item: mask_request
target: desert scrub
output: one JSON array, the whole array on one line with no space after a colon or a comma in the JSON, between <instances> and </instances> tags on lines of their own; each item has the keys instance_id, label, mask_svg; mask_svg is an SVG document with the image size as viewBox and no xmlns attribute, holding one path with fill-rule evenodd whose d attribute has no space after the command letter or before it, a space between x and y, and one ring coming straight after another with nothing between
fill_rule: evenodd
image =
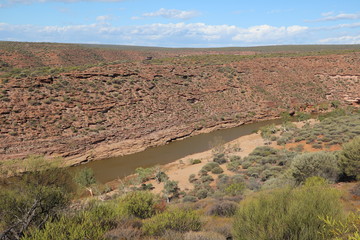
<instances>
[{"instance_id":1,"label":"desert scrub","mask_svg":"<svg viewBox=\"0 0 360 240\"><path fill-rule=\"evenodd\" d=\"M214 168L210 171L214 174L220 174L224 172L222 168L219 166Z\"/></svg>"},{"instance_id":2,"label":"desert scrub","mask_svg":"<svg viewBox=\"0 0 360 240\"><path fill-rule=\"evenodd\" d=\"M207 172L212 171L214 168L219 167L219 164L215 162L210 162L208 163L202 167L202 170L205 170Z\"/></svg>"},{"instance_id":3,"label":"desert scrub","mask_svg":"<svg viewBox=\"0 0 360 240\"><path fill-rule=\"evenodd\" d=\"M238 205L238 204L232 201L228 201L224 200L226 201L218 201L216 202L212 205L209 208L206 212L205 214L207 215L216 216L230 217L234 215L237 209Z\"/></svg>"},{"instance_id":4,"label":"desert scrub","mask_svg":"<svg viewBox=\"0 0 360 240\"><path fill-rule=\"evenodd\" d=\"M180 208L174 208L157 215L145 221L142 227L143 231L148 235L160 236L167 230L171 230L180 232L197 231L201 229L202 224L200 220L200 217L195 211L179 209Z\"/></svg>"},{"instance_id":5,"label":"desert scrub","mask_svg":"<svg viewBox=\"0 0 360 240\"><path fill-rule=\"evenodd\" d=\"M192 165L201 163L201 160L199 159L192 159L188 162L190 162L191 165L192 163Z\"/></svg>"},{"instance_id":6,"label":"desert scrub","mask_svg":"<svg viewBox=\"0 0 360 240\"><path fill-rule=\"evenodd\" d=\"M343 149L340 153L339 160L340 158L339 163L343 172L348 176L350 177L354 177L358 179L360 179L360 137L358 137L343 145Z\"/></svg>"},{"instance_id":7,"label":"desert scrub","mask_svg":"<svg viewBox=\"0 0 360 240\"><path fill-rule=\"evenodd\" d=\"M121 200L121 204L123 208L127 215L132 216L134 216L143 219L151 217L156 214L156 207L155 207L158 201L158 200L157 196L150 192L144 191L134 191L136 192L131 192L124 196Z\"/></svg>"},{"instance_id":8,"label":"desert scrub","mask_svg":"<svg viewBox=\"0 0 360 240\"><path fill-rule=\"evenodd\" d=\"M244 183L240 182L241 183L232 183L225 188L224 190L225 194L232 196L234 196L241 195L244 191L246 189L246 185Z\"/></svg>"},{"instance_id":9,"label":"desert scrub","mask_svg":"<svg viewBox=\"0 0 360 240\"><path fill-rule=\"evenodd\" d=\"M219 164L222 164L227 162L227 161L226 157L224 153L218 153L214 155L213 160L215 162Z\"/></svg>"},{"instance_id":10,"label":"desert scrub","mask_svg":"<svg viewBox=\"0 0 360 240\"><path fill-rule=\"evenodd\" d=\"M297 183L302 183L308 178L314 176L322 177L332 182L333 182L337 179L339 174L339 170L338 166L337 159L333 153L325 152L315 152L311 153L306 153L296 156L293 160L290 169L293 176Z\"/></svg>"},{"instance_id":11,"label":"desert scrub","mask_svg":"<svg viewBox=\"0 0 360 240\"><path fill-rule=\"evenodd\" d=\"M235 240L236 239L262 240L281 239L306 240L310 239L315 240L322 239L319 233L324 224L320 217L330 216L336 219L341 219L342 213L340 198L340 194L337 190L321 183L317 184L307 185L293 189L286 188L258 194L252 198L249 198L241 202L234 219L233 230Z\"/></svg>"},{"instance_id":12,"label":"desert scrub","mask_svg":"<svg viewBox=\"0 0 360 240\"><path fill-rule=\"evenodd\" d=\"M231 161L233 162L229 162L226 166L229 171L236 172L238 169L240 165L241 167L241 162L239 161Z\"/></svg>"},{"instance_id":13,"label":"desert scrub","mask_svg":"<svg viewBox=\"0 0 360 240\"><path fill-rule=\"evenodd\" d=\"M67 239L71 240L80 239L86 239L103 240L105 232L116 227L119 221L123 218L117 209L117 205L112 202L106 203L93 202L87 207L71 215L63 215L58 220L54 219L47 222L43 228L33 229L22 238L20 239L29 240L38 240L49 239L58 240Z\"/></svg>"}]
</instances>

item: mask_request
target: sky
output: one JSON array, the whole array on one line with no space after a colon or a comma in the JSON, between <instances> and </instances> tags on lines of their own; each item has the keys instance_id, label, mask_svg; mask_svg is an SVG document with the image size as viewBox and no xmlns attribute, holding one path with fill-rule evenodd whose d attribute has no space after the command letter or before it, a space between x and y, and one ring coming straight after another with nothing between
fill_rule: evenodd
<instances>
[{"instance_id":1,"label":"sky","mask_svg":"<svg viewBox=\"0 0 360 240\"><path fill-rule=\"evenodd\" d=\"M285 0L224 0L218 1L200 0L71 0L0 0L0 41L7 41L86 43L170 47L209 47L252 46L295 44L360 44L360 0L303 0L299 1Z\"/></svg>"}]
</instances>

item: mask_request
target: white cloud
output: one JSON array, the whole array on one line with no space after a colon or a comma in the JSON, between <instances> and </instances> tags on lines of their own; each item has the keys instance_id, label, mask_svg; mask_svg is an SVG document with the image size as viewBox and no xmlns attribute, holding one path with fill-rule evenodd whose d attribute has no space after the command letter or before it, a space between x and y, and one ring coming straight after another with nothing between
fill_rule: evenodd
<instances>
[{"instance_id":1,"label":"white cloud","mask_svg":"<svg viewBox=\"0 0 360 240\"><path fill-rule=\"evenodd\" d=\"M109 15L103 15L105 16L100 16L96 17L96 21L101 22L105 22L109 21L113 19L113 17Z\"/></svg>"},{"instance_id":2,"label":"white cloud","mask_svg":"<svg viewBox=\"0 0 360 240\"><path fill-rule=\"evenodd\" d=\"M307 28L309 27L301 26L297 26L297 25L286 27L277 27L266 25L262 25L258 26L254 26L247 29L242 30L240 33L233 37L233 40L237 41L250 42L261 42L265 39L267 39L267 41L272 41L285 40L291 38L291 37L302 33L309 29Z\"/></svg>"},{"instance_id":3,"label":"white cloud","mask_svg":"<svg viewBox=\"0 0 360 240\"><path fill-rule=\"evenodd\" d=\"M322 13L323 18L321 18L313 20L307 20L307 22L318 22L329 21L346 20L353 20L360 19L360 13L342 13L335 15L334 12L329 12L325 13Z\"/></svg>"},{"instance_id":4,"label":"white cloud","mask_svg":"<svg viewBox=\"0 0 360 240\"><path fill-rule=\"evenodd\" d=\"M315 28L313 29L316 30L333 30L349 28L356 28L360 27L360 22L355 22L357 23L341 24L330 26Z\"/></svg>"},{"instance_id":5,"label":"white cloud","mask_svg":"<svg viewBox=\"0 0 360 240\"><path fill-rule=\"evenodd\" d=\"M193 18L199 16L199 12L195 11L185 11L174 9L166 9L162 8L157 11L154 12L150 12L142 14L143 17L161 17L173 19L180 19L185 20Z\"/></svg>"},{"instance_id":6,"label":"white cloud","mask_svg":"<svg viewBox=\"0 0 360 240\"><path fill-rule=\"evenodd\" d=\"M360 44L360 35L356 36L343 36L331 38L328 38L319 40L319 43L326 44Z\"/></svg>"},{"instance_id":7,"label":"white cloud","mask_svg":"<svg viewBox=\"0 0 360 240\"><path fill-rule=\"evenodd\" d=\"M296 44L301 37L305 36L308 28L304 26L288 26L276 27L268 25L255 26L247 28L243 28L233 25L208 25L204 23L177 23L159 24L161 23L135 26L123 26L119 27L99 22L95 24L83 25L55 26L13 25L4 23L0 23L0 36L5 36L16 39L19 41L38 41L61 42L76 42L80 43L97 42L112 44L122 44L152 46L184 47L199 46L234 46L280 44ZM98 19L108 19L101 16Z\"/></svg>"},{"instance_id":8,"label":"white cloud","mask_svg":"<svg viewBox=\"0 0 360 240\"><path fill-rule=\"evenodd\" d=\"M325 12L320 14L324 17L327 17L332 15L335 13L332 11L328 12Z\"/></svg>"}]
</instances>

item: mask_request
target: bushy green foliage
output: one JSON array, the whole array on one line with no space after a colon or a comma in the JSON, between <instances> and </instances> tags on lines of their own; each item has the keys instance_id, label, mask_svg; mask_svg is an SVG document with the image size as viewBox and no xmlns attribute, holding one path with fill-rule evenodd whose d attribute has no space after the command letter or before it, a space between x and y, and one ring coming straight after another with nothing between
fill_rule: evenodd
<instances>
[{"instance_id":1,"label":"bushy green foliage","mask_svg":"<svg viewBox=\"0 0 360 240\"><path fill-rule=\"evenodd\" d=\"M239 161L231 161L233 162L229 162L226 166L229 171L231 171L236 172L241 164L241 162Z\"/></svg>"},{"instance_id":2,"label":"bushy green foliage","mask_svg":"<svg viewBox=\"0 0 360 240\"><path fill-rule=\"evenodd\" d=\"M144 168L140 167L136 169L135 170L136 174L138 175L138 179L140 182L144 182L149 180L154 174L155 169L153 168Z\"/></svg>"},{"instance_id":3,"label":"bushy green foliage","mask_svg":"<svg viewBox=\"0 0 360 240\"><path fill-rule=\"evenodd\" d=\"M96 180L93 170L90 168L83 168L76 174L74 179L76 183L77 183L81 186L88 189L91 195L93 195L91 185L96 184L97 181Z\"/></svg>"},{"instance_id":4,"label":"bushy green foliage","mask_svg":"<svg viewBox=\"0 0 360 240\"><path fill-rule=\"evenodd\" d=\"M197 179L196 180L196 175L195 174L191 174L188 179L190 183L192 183L196 181Z\"/></svg>"},{"instance_id":5,"label":"bushy green foliage","mask_svg":"<svg viewBox=\"0 0 360 240\"><path fill-rule=\"evenodd\" d=\"M161 182L166 182L169 178L165 172L161 171L157 171L157 173L155 174L155 178L159 184Z\"/></svg>"},{"instance_id":6,"label":"bushy green foliage","mask_svg":"<svg viewBox=\"0 0 360 240\"><path fill-rule=\"evenodd\" d=\"M164 191L163 189L164 194L168 197L177 197L179 194L179 190L178 183L177 181L173 181L169 180L170 181L166 181L164 187Z\"/></svg>"},{"instance_id":7,"label":"bushy green foliage","mask_svg":"<svg viewBox=\"0 0 360 240\"><path fill-rule=\"evenodd\" d=\"M58 220L50 221L46 223L43 229L34 229L27 234L22 240L42 240L46 239L59 240L68 239L70 240L85 239L104 240L104 233L110 229L115 227L120 216L114 204L101 204L95 202L85 209L75 213L75 215L64 215Z\"/></svg>"},{"instance_id":8,"label":"bushy green foliage","mask_svg":"<svg viewBox=\"0 0 360 240\"><path fill-rule=\"evenodd\" d=\"M330 216L323 217L320 219L324 222L325 226L321 230L320 234L321 234L323 239L347 240L359 240L360 238L360 212L356 212L358 213L353 213L349 214L345 220L341 220L335 219L334 218Z\"/></svg>"},{"instance_id":9,"label":"bushy green foliage","mask_svg":"<svg viewBox=\"0 0 360 240\"><path fill-rule=\"evenodd\" d=\"M232 201L228 201L224 200L226 201L219 201L210 207L206 213L207 215L220 216L230 217L234 215L236 211L238 204Z\"/></svg>"},{"instance_id":10,"label":"bushy green foliage","mask_svg":"<svg viewBox=\"0 0 360 240\"><path fill-rule=\"evenodd\" d=\"M247 240L251 240L255 239L260 240L281 240L285 239L300 240L314 240L321 239L319 232L324 224L319 217L330 216L336 219L340 219L342 215L340 199L340 195L338 191L326 185L319 184L314 186L305 186L294 189L281 189L266 193L262 193L251 199L241 202L238 212L236 213L233 227L235 239Z\"/></svg>"},{"instance_id":11,"label":"bushy green foliage","mask_svg":"<svg viewBox=\"0 0 360 240\"><path fill-rule=\"evenodd\" d=\"M151 235L159 235L163 234L167 230L172 230L181 232L194 231L199 231L202 225L199 216L196 212L188 210L183 210L178 208L174 208L157 215L148 220L144 222L144 224L142 228L146 234Z\"/></svg>"},{"instance_id":12,"label":"bushy green foliage","mask_svg":"<svg viewBox=\"0 0 360 240\"><path fill-rule=\"evenodd\" d=\"M31 228L42 227L50 217L55 217L68 205L71 193L75 190L71 175L66 170L56 168L53 162L48 163L43 157L34 156L24 160L24 166L30 171L12 179L11 187L7 186L2 186L0 193L0 227L3 232L4 239L18 239Z\"/></svg>"},{"instance_id":13,"label":"bushy green foliage","mask_svg":"<svg viewBox=\"0 0 360 240\"><path fill-rule=\"evenodd\" d=\"M231 183L231 184L227 186L224 190L224 192L228 195L234 196L239 195L243 193L246 187L244 183Z\"/></svg>"},{"instance_id":14,"label":"bushy green foliage","mask_svg":"<svg viewBox=\"0 0 360 240\"><path fill-rule=\"evenodd\" d=\"M343 145L343 148L340 154L340 160L339 160L342 171L348 176L352 176L357 178L360 179L360 137L358 137Z\"/></svg>"},{"instance_id":15,"label":"bushy green foliage","mask_svg":"<svg viewBox=\"0 0 360 240\"><path fill-rule=\"evenodd\" d=\"M310 153L305 153L297 156L293 159L290 169L291 167L292 174L296 181L300 183L304 182L308 177L317 176L322 177L328 180L333 182L338 178L339 170L337 160L333 153L325 152L314 152Z\"/></svg>"},{"instance_id":16,"label":"bushy green foliage","mask_svg":"<svg viewBox=\"0 0 360 240\"><path fill-rule=\"evenodd\" d=\"M272 124L270 125L269 125L262 127L258 130L260 130L260 135L261 135L263 139L268 140L270 140L271 137L273 133L274 135L278 130L275 125L276 124Z\"/></svg>"},{"instance_id":17,"label":"bushy green foliage","mask_svg":"<svg viewBox=\"0 0 360 240\"><path fill-rule=\"evenodd\" d=\"M191 159L190 161L190 165L191 163L192 165L201 163L201 160L199 159Z\"/></svg>"},{"instance_id":18,"label":"bushy green foliage","mask_svg":"<svg viewBox=\"0 0 360 240\"><path fill-rule=\"evenodd\" d=\"M214 168L210 171L214 174L218 174L223 173L223 169L219 166Z\"/></svg>"},{"instance_id":19,"label":"bushy green foliage","mask_svg":"<svg viewBox=\"0 0 360 240\"><path fill-rule=\"evenodd\" d=\"M210 162L208 163L202 167L202 169L208 172L217 167L219 167L219 163L215 162Z\"/></svg>"},{"instance_id":20,"label":"bushy green foliage","mask_svg":"<svg viewBox=\"0 0 360 240\"><path fill-rule=\"evenodd\" d=\"M16 239L20 237L31 227L42 227L49 217L54 217L68 204L69 199L64 190L58 187L50 186L43 186L25 185L18 188L7 190L3 189L0 193L0 216L1 222L4 227L5 236L7 236L11 239Z\"/></svg>"},{"instance_id":21,"label":"bushy green foliage","mask_svg":"<svg viewBox=\"0 0 360 240\"><path fill-rule=\"evenodd\" d=\"M218 153L214 155L213 161L219 164L222 164L227 162L227 161L226 157L224 153Z\"/></svg>"},{"instance_id":22,"label":"bushy green foliage","mask_svg":"<svg viewBox=\"0 0 360 240\"><path fill-rule=\"evenodd\" d=\"M188 195L183 198L183 202L196 202L198 199L194 196Z\"/></svg>"},{"instance_id":23,"label":"bushy green foliage","mask_svg":"<svg viewBox=\"0 0 360 240\"><path fill-rule=\"evenodd\" d=\"M134 191L136 192L131 192L126 195L122 200L121 203L125 211L128 215L130 215L143 219L148 218L153 216L156 212L155 206L157 202L157 197L153 193L146 191Z\"/></svg>"}]
</instances>

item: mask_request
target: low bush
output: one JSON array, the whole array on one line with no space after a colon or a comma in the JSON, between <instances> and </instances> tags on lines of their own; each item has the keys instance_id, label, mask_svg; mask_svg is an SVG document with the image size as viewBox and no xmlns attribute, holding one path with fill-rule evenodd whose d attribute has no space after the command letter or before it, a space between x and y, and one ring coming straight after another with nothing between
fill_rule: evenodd
<instances>
[{"instance_id":1,"label":"low bush","mask_svg":"<svg viewBox=\"0 0 360 240\"><path fill-rule=\"evenodd\" d=\"M247 186L243 183L233 183L229 185L224 189L224 192L228 195L232 196L241 195L244 191L246 187Z\"/></svg>"},{"instance_id":2,"label":"low bush","mask_svg":"<svg viewBox=\"0 0 360 240\"><path fill-rule=\"evenodd\" d=\"M343 148L340 154L339 161L341 169L347 176L355 177L359 179L360 179L360 137L358 137L343 145Z\"/></svg>"},{"instance_id":3,"label":"low bush","mask_svg":"<svg viewBox=\"0 0 360 240\"><path fill-rule=\"evenodd\" d=\"M209 208L206 213L208 215L217 216L230 217L234 215L236 211L238 205L234 202L230 201L220 201L216 203Z\"/></svg>"},{"instance_id":4,"label":"low bush","mask_svg":"<svg viewBox=\"0 0 360 240\"><path fill-rule=\"evenodd\" d=\"M191 174L189 177L189 179L188 179L190 183L192 183L196 181L197 179L196 180L196 175L195 174Z\"/></svg>"},{"instance_id":5,"label":"low bush","mask_svg":"<svg viewBox=\"0 0 360 240\"><path fill-rule=\"evenodd\" d=\"M172 209L154 216L144 222L144 224L142 228L144 232L148 235L153 235L158 236L164 234L166 230L171 230L180 232L197 231L201 230L201 223L199 215L196 212L188 210L184 210L177 208Z\"/></svg>"},{"instance_id":6,"label":"low bush","mask_svg":"<svg viewBox=\"0 0 360 240\"><path fill-rule=\"evenodd\" d=\"M227 161L226 157L224 153L218 153L214 155L213 161L219 164L222 164L227 162Z\"/></svg>"},{"instance_id":7,"label":"low bush","mask_svg":"<svg viewBox=\"0 0 360 240\"><path fill-rule=\"evenodd\" d=\"M236 172L241 164L241 162L239 161L231 161L233 162L229 162L226 166L229 171Z\"/></svg>"},{"instance_id":8,"label":"low bush","mask_svg":"<svg viewBox=\"0 0 360 240\"><path fill-rule=\"evenodd\" d=\"M232 155L231 157L230 155L230 162L240 162L241 161L241 157L236 155Z\"/></svg>"},{"instance_id":9,"label":"low bush","mask_svg":"<svg viewBox=\"0 0 360 240\"><path fill-rule=\"evenodd\" d=\"M215 162L210 162L206 164L202 167L202 170L204 170L208 172L212 170L213 168L218 167L219 167L219 164Z\"/></svg>"},{"instance_id":10,"label":"low bush","mask_svg":"<svg viewBox=\"0 0 360 240\"><path fill-rule=\"evenodd\" d=\"M131 192L126 195L122 200L121 203L125 211L128 215L130 215L143 219L151 217L156 214L155 206L157 202L157 198L153 193L145 191L134 191L136 192Z\"/></svg>"},{"instance_id":11,"label":"low bush","mask_svg":"<svg viewBox=\"0 0 360 240\"><path fill-rule=\"evenodd\" d=\"M201 160L199 159L191 159L190 162L190 164L194 165L197 164L201 163Z\"/></svg>"},{"instance_id":12,"label":"low bush","mask_svg":"<svg viewBox=\"0 0 360 240\"><path fill-rule=\"evenodd\" d=\"M198 199L194 196L188 195L183 198L183 202L196 202Z\"/></svg>"},{"instance_id":13,"label":"low bush","mask_svg":"<svg viewBox=\"0 0 360 240\"><path fill-rule=\"evenodd\" d=\"M48 221L43 228L33 229L21 239L26 240L42 240L46 239L59 240L67 239L71 240L82 239L86 239L103 240L105 232L116 227L120 217L116 211L116 206L109 204L100 204L96 203L90 205L87 209L82 210L71 216L63 216L59 219L55 221Z\"/></svg>"},{"instance_id":14,"label":"low bush","mask_svg":"<svg viewBox=\"0 0 360 240\"><path fill-rule=\"evenodd\" d=\"M301 183L305 181L307 177L317 176L322 177L330 181L334 182L338 178L339 170L336 158L334 154L327 152L314 152L312 153L306 153L296 156L293 160L290 168L293 176L297 183Z\"/></svg>"},{"instance_id":15,"label":"low bush","mask_svg":"<svg viewBox=\"0 0 360 240\"><path fill-rule=\"evenodd\" d=\"M203 199L207 197L209 192L207 189L203 188L202 189L198 189L196 192L196 197L199 199Z\"/></svg>"},{"instance_id":16,"label":"low bush","mask_svg":"<svg viewBox=\"0 0 360 240\"><path fill-rule=\"evenodd\" d=\"M214 174L220 174L224 172L222 168L219 166L214 168L210 171Z\"/></svg>"},{"instance_id":17,"label":"low bush","mask_svg":"<svg viewBox=\"0 0 360 240\"><path fill-rule=\"evenodd\" d=\"M235 216L233 227L233 231L235 239L253 240L253 239L262 240L279 240L283 239L302 240L318 240L322 239L319 233L325 224L321 221L321 217L330 216L339 220L342 216L342 212L339 191L328 186L319 184L314 186L305 186L294 189L283 189L277 190L267 193L262 193L253 198L250 198L240 203L239 208Z\"/></svg>"}]
</instances>

